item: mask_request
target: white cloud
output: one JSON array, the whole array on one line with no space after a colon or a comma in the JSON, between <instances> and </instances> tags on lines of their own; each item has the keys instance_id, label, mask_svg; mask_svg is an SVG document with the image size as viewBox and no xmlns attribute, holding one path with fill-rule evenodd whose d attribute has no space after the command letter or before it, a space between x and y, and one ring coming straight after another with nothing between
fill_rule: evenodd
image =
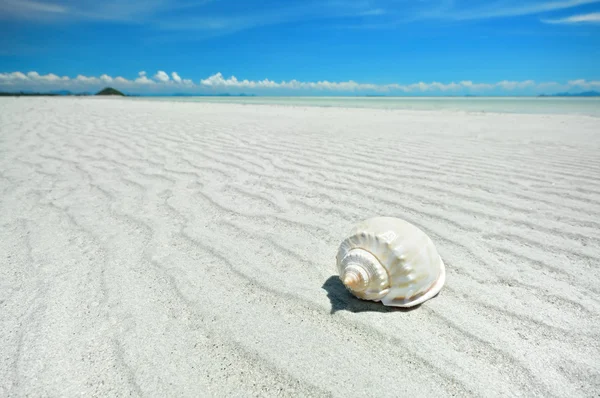
<instances>
[{"instance_id":1,"label":"white cloud","mask_svg":"<svg viewBox=\"0 0 600 398\"><path fill-rule=\"evenodd\" d=\"M146 75L146 71L141 71L137 73L139 77L134 80L135 83L138 83L144 85L148 85L156 83L154 81L149 79Z\"/></svg>"},{"instance_id":2,"label":"white cloud","mask_svg":"<svg viewBox=\"0 0 600 398\"><path fill-rule=\"evenodd\" d=\"M8 80L14 80L12 79L19 80L27 80L28 78L26 75L21 72L13 72L9 74L1 74Z\"/></svg>"},{"instance_id":3,"label":"white cloud","mask_svg":"<svg viewBox=\"0 0 600 398\"><path fill-rule=\"evenodd\" d=\"M169 81L169 77L168 74L163 71L159 71L154 75L154 79L161 82L167 82Z\"/></svg>"},{"instance_id":4,"label":"white cloud","mask_svg":"<svg viewBox=\"0 0 600 398\"><path fill-rule=\"evenodd\" d=\"M31 71L27 73L27 78L34 80L53 82L64 80L69 80L69 78L65 76L62 77L62 78L52 73L50 73L46 75L41 75L35 71Z\"/></svg>"},{"instance_id":5,"label":"white cloud","mask_svg":"<svg viewBox=\"0 0 600 398\"><path fill-rule=\"evenodd\" d=\"M510 90L531 88L535 87L535 82L531 80L519 82L506 80L491 84L487 83L474 83L471 81L452 82L448 83L434 82L429 83L421 82L404 85L394 83L381 85L362 83L358 83L354 81L340 82L319 81L317 82L301 82L296 80L284 81L278 83L267 79L260 81L239 80L234 76L225 79L221 73L218 73L200 81L202 86L214 87L259 88L306 89L350 92L355 91L378 91L382 92L399 91L410 93L418 92L453 91L466 90L480 91L496 89Z\"/></svg>"},{"instance_id":6,"label":"white cloud","mask_svg":"<svg viewBox=\"0 0 600 398\"><path fill-rule=\"evenodd\" d=\"M587 81L583 79L579 79L577 80L573 80L568 82L568 85L582 88L589 89L600 88L600 81Z\"/></svg>"},{"instance_id":7,"label":"white cloud","mask_svg":"<svg viewBox=\"0 0 600 398\"><path fill-rule=\"evenodd\" d=\"M320 92L349 93L353 92L406 93L416 94L423 93L455 94L468 93L496 93L525 92L535 94L555 90L559 91L600 89L600 81L590 81L582 79L574 79L566 83L550 82L536 82L532 80L518 81L503 80L495 83L479 83L468 80L457 82L419 82L408 84L391 83L385 84L360 83L353 81L334 82L325 80L313 82L293 80L277 82L269 79L257 80L241 80L233 76L227 78L220 73L216 73L194 84L192 80L183 78L175 72L171 72L171 78L163 71L158 71L151 80L144 71L139 72L137 78L130 80L120 76L114 78L104 73L98 77L81 75L71 78L50 73L45 75L32 71L25 73L17 71L15 72L0 73L0 89L6 90L27 89L45 90L56 89L68 89L86 91L109 85L115 87L134 91L138 89L143 92L151 87L158 92L166 92L178 86L183 89L201 92L220 90L235 90L264 93L275 90L282 92Z\"/></svg>"},{"instance_id":8,"label":"white cloud","mask_svg":"<svg viewBox=\"0 0 600 398\"><path fill-rule=\"evenodd\" d=\"M60 82L64 82L70 80L67 76L60 77L52 73L45 75L41 75L37 72L31 71L26 74L20 72L4 73L0 73L0 84L14 84L32 82L32 81L48 83Z\"/></svg>"},{"instance_id":9,"label":"white cloud","mask_svg":"<svg viewBox=\"0 0 600 398\"><path fill-rule=\"evenodd\" d=\"M591 13L587 14L577 15L559 19L542 19L542 22L550 24L576 24L585 23L600 24L600 13Z\"/></svg>"},{"instance_id":10,"label":"white cloud","mask_svg":"<svg viewBox=\"0 0 600 398\"><path fill-rule=\"evenodd\" d=\"M137 83L144 84L152 84L156 83L152 80L151 80L146 76L142 76L135 79L136 84Z\"/></svg>"},{"instance_id":11,"label":"white cloud","mask_svg":"<svg viewBox=\"0 0 600 398\"><path fill-rule=\"evenodd\" d=\"M493 84L481 83L474 83L471 81L461 81L459 84L463 87L474 90L478 91L479 90L486 90L493 89Z\"/></svg>"},{"instance_id":12,"label":"white cloud","mask_svg":"<svg viewBox=\"0 0 600 398\"><path fill-rule=\"evenodd\" d=\"M92 84L96 84L101 80L95 77L89 77L82 75L78 75L74 80L77 82L81 83Z\"/></svg>"},{"instance_id":13,"label":"white cloud","mask_svg":"<svg viewBox=\"0 0 600 398\"><path fill-rule=\"evenodd\" d=\"M514 81L507 81L506 80L496 83L497 86L502 88L506 90L512 90L522 88L532 87L536 84L533 80L529 80L520 82Z\"/></svg>"}]
</instances>

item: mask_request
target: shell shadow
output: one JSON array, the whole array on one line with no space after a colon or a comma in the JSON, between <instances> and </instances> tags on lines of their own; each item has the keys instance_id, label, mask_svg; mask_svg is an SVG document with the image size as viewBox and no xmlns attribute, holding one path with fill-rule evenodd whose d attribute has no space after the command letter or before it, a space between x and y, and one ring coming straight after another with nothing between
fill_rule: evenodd
<instances>
[{"instance_id":1,"label":"shell shadow","mask_svg":"<svg viewBox=\"0 0 600 398\"><path fill-rule=\"evenodd\" d=\"M379 302L368 301L359 299L352 295L343 284L337 275L331 275L325 282L322 287L326 291L331 304L331 314L344 310L355 313L364 312L378 312L382 313L399 312L409 312L417 309L420 305L409 308L395 307L388 307Z\"/></svg>"}]
</instances>

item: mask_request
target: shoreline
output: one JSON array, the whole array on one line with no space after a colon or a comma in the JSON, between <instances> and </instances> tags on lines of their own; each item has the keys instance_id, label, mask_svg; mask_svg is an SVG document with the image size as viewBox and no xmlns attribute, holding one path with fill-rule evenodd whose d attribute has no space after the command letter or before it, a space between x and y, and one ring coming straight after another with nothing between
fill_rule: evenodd
<instances>
[{"instance_id":1,"label":"shoreline","mask_svg":"<svg viewBox=\"0 0 600 398\"><path fill-rule=\"evenodd\" d=\"M42 96L40 97L23 97L27 98L53 99L66 100L109 100L113 101L120 100L136 102L192 104L206 105L241 106L252 106L280 108L301 109L307 110L312 109L325 109L353 111L359 110L392 112L409 114L414 113L422 114L425 113L454 115L457 114L479 116L487 115L492 116L515 115L549 117L578 117L600 119L600 107L597 114L593 113L557 112L540 112L484 110L454 109L411 109L387 107L349 106L345 106L341 104L325 105L297 103L258 103L237 101L219 101L203 100L210 97L191 97L193 98L203 98L199 101L185 99L190 97L147 97L97 96L82 96L78 97L74 96ZM0 97L3 98L20 98L18 97ZM270 98L268 97L254 97L257 98ZM500 97L488 97L491 98L502 98ZM535 100L537 98L533 97L531 99Z\"/></svg>"},{"instance_id":2,"label":"shoreline","mask_svg":"<svg viewBox=\"0 0 600 398\"><path fill-rule=\"evenodd\" d=\"M141 97L131 97L127 99L169 102L190 103L231 104L284 106L297 107L357 109L365 109L395 111L456 112L463 112L471 114L499 114L550 115L565 115L588 116L600 119L600 98L576 97L578 98L564 97L324 97L276 97L283 99L290 99L298 101L287 103L261 102L274 97L198 97ZM359 101L378 101L386 98L391 102L395 101L412 102L430 102L455 101L459 103L465 101L475 102L480 101L542 101L581 101L593 103L597 103L598 107L593 112L587 111L571 111L557 112L506 110L466 109L422 109L414 108L363 106L359 105L351 106L344 102ZM341 103L329 105L316 104L308 104L299 102L307 98L314 101L333 98ZM215 98L223 98L221 101Z\"/></svg>"}]
</instances>

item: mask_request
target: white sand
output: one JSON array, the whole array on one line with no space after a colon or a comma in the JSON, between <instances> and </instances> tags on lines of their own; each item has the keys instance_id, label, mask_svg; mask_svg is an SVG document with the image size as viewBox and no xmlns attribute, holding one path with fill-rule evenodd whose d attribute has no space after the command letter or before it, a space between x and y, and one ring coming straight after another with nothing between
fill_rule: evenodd
<instances>
[{"instance_id":1,"label":"white sand","mask_svg":"<svg viewBox=\"0 0 600 398\"><path fill-rule=\"evenodd\" d=\"M489 396L596 397L600 388L600 119L579 116L475 114L243 105L178 103L86 98L2 98L0 108L0 396L356 396ZM447 283L439 296L410 312L352 299L336 277L335 256L340 241L356 221L377 215L397 216L415 223L430 235L447 265Z\"/></svg>"}]
</instances>

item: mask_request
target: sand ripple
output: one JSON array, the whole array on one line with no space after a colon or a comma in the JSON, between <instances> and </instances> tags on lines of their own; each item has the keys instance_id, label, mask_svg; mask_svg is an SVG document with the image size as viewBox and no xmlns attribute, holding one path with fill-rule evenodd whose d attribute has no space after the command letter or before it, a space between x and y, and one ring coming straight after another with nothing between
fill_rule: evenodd
<instances>
[{"instance_id":1,"label":"sand ripple","mask_svg":"<svg viewBox=\"0 0 600 398\"><path fill-rule=\"evenodd\" d=\"M600 140L600 119L577 116L475 114L155 102L77 98L5 98L0 105L0 396L419 396L488 396L591 397L600 390ZM352 298L335 277L335 254L340 240L354 223L375 215L397 216L415 223L430 234L447 265L447 285L439 296L414 310L400 311Z\"/></svg>"}]
</instances>

